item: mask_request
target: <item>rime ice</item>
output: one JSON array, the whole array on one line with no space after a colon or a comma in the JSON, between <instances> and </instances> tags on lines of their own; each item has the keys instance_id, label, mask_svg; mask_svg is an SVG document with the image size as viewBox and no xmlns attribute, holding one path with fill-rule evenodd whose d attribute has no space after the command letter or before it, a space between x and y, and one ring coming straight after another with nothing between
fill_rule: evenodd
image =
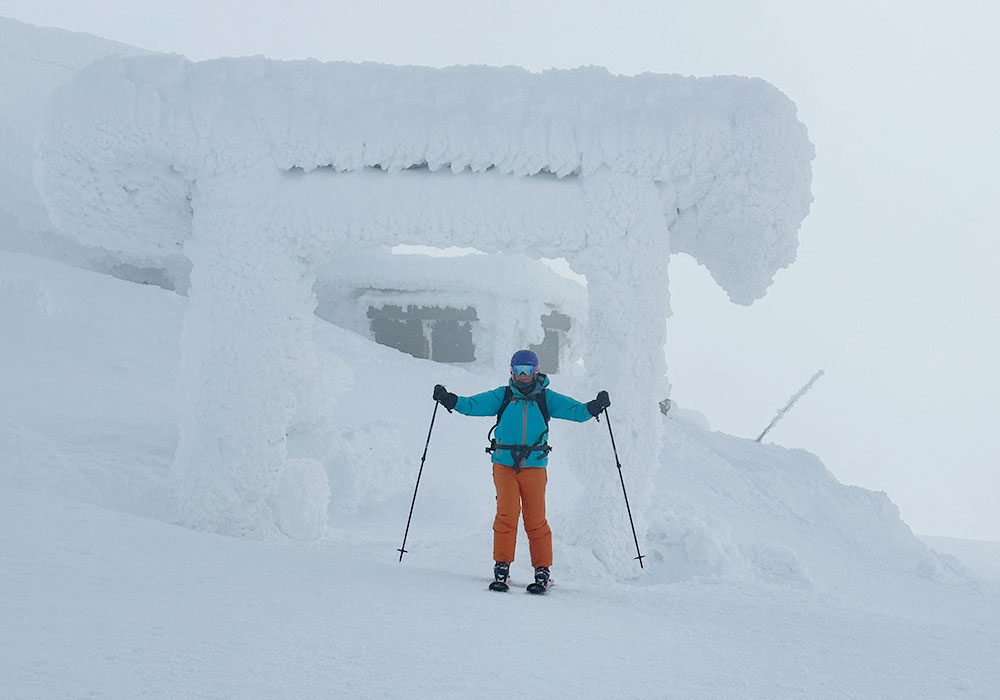
<instances>
[{"instance_id":1,"label":"rime ice","mask_svg":"<svg viewBox=\"0 0 1000 700\"><path fill-rule=\"evenodd\" d=\"M808 210L812 147L789 99L764 81L737 77L615 76L598 67L533 74L518 68L460 67L445 69L246 58L192 63L179 56L118 54L98 61L63 79L44 110L34 165L37 193L60 236L85 249L105 251L117 267L189 293L178 387L180 439L174 467L183 520L199 527L262 537L281 528L275 513L290 511L286 498L304 498L300 508L315 512L327 491L289 486L291 459L327 461L336 439L322 423L351 374L330 375L327 390L317 390L319 360L312 331L317 289L343 287L343 277L384 276L385 249L400 244L470 247L503 273L478 275L463 290L478 306L509 295L508 284L536 258L562 258L587 280L586 293L560 293L557 282L539 275L536 303L496 305L476 330L479 366L502 368L504 351L541 340L517 317L539 318L549 297L561 297L578 312L564 365L582 368L581 391L610 390L623 431L623 462L633 465L639 487L655 473L663 433L657 405L669 392L663 349L669 307L669 255L686 251L704 264L736 303L749 303L763 295L776 270L794 261L797 230ZM586 484L598 435L595 431L565 450ZM584 495L581 517L607 510L609 495L595 490ZM437 266L423 280L461 273Z\"/></svg>"}]
</instances>

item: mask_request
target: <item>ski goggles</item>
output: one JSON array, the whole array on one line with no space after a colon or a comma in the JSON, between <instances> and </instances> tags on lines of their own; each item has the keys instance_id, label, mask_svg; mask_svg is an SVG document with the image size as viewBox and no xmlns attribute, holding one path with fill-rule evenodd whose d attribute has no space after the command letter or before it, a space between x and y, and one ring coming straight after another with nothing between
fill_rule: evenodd
<instances>
[{"instance_id":1,"label":"ski goggles","mask_svg":"<svg viewBox=\"0 0 1000 700\"><path fill-rule=\"evenodd\" d=\"M520 364L516 365L512 365L511 368L512 374L517 375L530 375L535 373L536 369L536 365L526 364Z\"/></svg>"}]
</instances>

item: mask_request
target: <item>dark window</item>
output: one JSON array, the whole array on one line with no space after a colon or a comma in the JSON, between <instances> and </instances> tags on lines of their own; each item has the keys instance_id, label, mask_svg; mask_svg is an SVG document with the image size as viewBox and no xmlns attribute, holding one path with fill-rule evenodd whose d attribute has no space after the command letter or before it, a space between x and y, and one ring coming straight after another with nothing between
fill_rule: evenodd
<instances>
[{"instance_id":1,"label":"dark window","mask_svg":"<svg viewBox=\"0 0 1000 700\"><path fill-rule=\"evenodd\" d=\"M405 320L397 318L384 317L382 318L373 318L371 322L371 328L375 341L380 344L389 346L418 358L426 359L430 357L429 344L423 333L423 325L421 321L414 319Z\"/></svg>"},{"instance_id":2,"label":"dark window","mask_svg":"<svg viewBox=\"0 0 1000 700\"><path fill-rule=\"evenodd\" d=\"M445 307L435 307L386 305L382 307L369 307L368 314L372 335L376 342L399 350L420 358L444 362L475 362L475 348L472 336L472 323L477 320L476 309L470 306L464 309Z\"/></svg>"},{"instance_id":3,"label":"dark window","mask_svg":"<svg viewBox=\"0 0 1000 700\"><path fill-rule=\"evenodd\" d=\"M529 348L539 356L539 368L542 373L555 374L559 372L559 354L562 338L570 328L570 318L564 314L554 311L541 317L544 334L542 343L538 345L529 345Z\"/></svg>"},{"instance_id":4,"label":"dark window","mask_svg":"<svg viewBox=\"0 0 1000 700\"><path fill-rule=\"evenodd\" d=\"M431 336L432 359L441 362L473 362L475 358L471 324L469 321L462 322L452 319L444 319L433 322Z\"/></svg>"}]
</instances>

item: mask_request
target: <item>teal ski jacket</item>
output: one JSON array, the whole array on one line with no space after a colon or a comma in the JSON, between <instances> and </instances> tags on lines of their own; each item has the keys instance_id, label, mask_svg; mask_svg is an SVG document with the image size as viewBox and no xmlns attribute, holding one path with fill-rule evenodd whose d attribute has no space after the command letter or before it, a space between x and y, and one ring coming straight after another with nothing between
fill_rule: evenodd
<instances>
[{"instance_id":1,"label":"teal ski jacket","mask_svg":"<svg viewBox=\"0 0 1000 700\"><path fill-rule=\"evenodd\" d=\"M494 438L498 444L511 447L542 446L547 442L548 430L541 410L536 400L538 394L545 392L546 404L550 417L580 422L585 422L593 417L587 409L586 404L547 388L550 382L546 375L539 374L532 388L527 394L523 393L513 378L508 381L512 391L511 401L504 411L494 433ZM466 397L458 397L454 410L467 416L496 416L503 401L506 387L501 386L493 390ZM515 466L517 461L511 449L501 449L493 451L492 462L508 466ZM544 468L547 464L547 454L543 451L531 451L526 457L523 466Z\"/></svg>"}]
</instances>

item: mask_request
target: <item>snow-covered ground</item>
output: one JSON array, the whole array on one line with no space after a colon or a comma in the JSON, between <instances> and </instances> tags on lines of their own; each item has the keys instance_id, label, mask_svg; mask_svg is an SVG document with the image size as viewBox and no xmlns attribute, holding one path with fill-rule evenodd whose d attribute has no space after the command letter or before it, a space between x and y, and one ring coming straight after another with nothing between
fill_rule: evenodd
<instances>
[{"instance_id":1,"label":"snow-covered ground","mask_svg":"<svg viewBox=\"0 0 1000 700\"><path fill-rule=\"evenodd\" d=\"M135 284L26 255L0 254L0 361L5 369L0 404L0 620L0 670L8 698L157 698L482 697L507 696L686 698L995 698L1000 690L1000 611L996 587L921 547L880 496L836 484L813 456L706 431L694 417L672 419L671 447L683 451L672 482L697 509L671 504L662 509L675 514L650 531L674 544L649 549L646 569L618 582L595 570L566 534L575 486L553 452L550 488L556 542L555 587L546 598L488 593L492 495L477 422L471 431L457 416L438 415L403 562L396 561L432 405L428 392L434 381L477 383L467 372L403 356L356 336L358 383L379 400L348 399L347 451L381 453L366 470L333 478L329 536L310 544L252 541L194 531L171 524L170 454L176 440L171 389L179 350L176 339L186 299L156 287ZM405 453L365 440L387 416L394 421ZM712 512L720 498L717 529L701 527L692 514ZM515 582L528 582L527 562L514 563ZM340 332L316 319L319 337ZM609 487L617 487L614 463L609 463Z\"/></svg>"},{"instance_id":2,"label":"snow-covered ground","mask_svg":"<svg viewBox=\"0 0 1000 700\"><path fill-rule=\"evenodd\" d=\"M276 228L224 225L226 187L203 187L192 201L209 223L186 244L159 218L104 232L106 220L135 203L143 214L144 174L118 152L107 153L130 176L119 184L86 157L73 162L74 173L99 179L108 199L53 166L94 135L86 130L51 158L35 152L45 96L99 56L138 51L101 41L0 23L9 41L0 54L0 382L0 696L14 698L473 698L514 697L994 699L1000 695L1000 598L995 547L915 538L888 495L841 484L812 453L713 432L703 416L685 407L636 413L652 350L553 375L553 388L584 399L614 375L611 411L645 567L639 569L605 423L553 423L547 506L555 540L554 588L546 597L489 593L494 489L483 448L491 421L434 411L430 388L437 382L465 395L505 382L492 364L448 365L410 357L311 314L317 267L336 276L337 266L315 261L319 236L297 249ZM770 267L742 276L741 254L759 254L777 265L794 251L797 204L787 209L780 193L743 187L747 210L767 224L782 218L780 254L771 261L767 239L746 239L741 250L704 243L740 215L701 192L701 210L678 228L682 242L713 258L736 288L766 286ZM475 181L417 171L409 203L447 191L531 198L537 214L550 192L554 209L593 200L588 173L527 183L522 175L481 172ZM108 64L75 86L81 99L127 80L266 71L279 88L292 73L259 60L191 66L169 58L177 73L147 72L163 58ZM658 336L630 284L612 285L591 268L587 289ZM650 248L669 255L665 241L632 237L614 264L646 276L667 262L644 260ZM273 191L290 211L310 206L301 175L286 173ZM398 555L432 414L435 420L403 561ZM363 195L382 174L365 167L357 176L322 170L323 183L353 183ZM719 175L697 147L690 153L707 188ZM352 273L376 277L406 262L377 269L363 250ZM304 64L294 76L353 75L349 67L315 70ZM758 84L747 88L786 115L790 107ZM781 144L809 151L795 120ZM530 568L523 555L511 567L514 584L527 584ZM504 291L501 281L477 278L481 298ZM726 92L735 82L714 84L740 110L746 92ZM596 241L560 241L586 259ZM634 195L635 180L594 178ZM189 225L188 200L180 197L173 221ZM246 157L247 145L236 139L218 153ZM41 39L61 60L37 61ZM178 172L161 163L164 181L179 185ZM614 339L598 336L588 348L614 348ZM807 194L808 162L794 181ZM664 278L644 289L667 297ZM507 220L503 234L516 239L518 220ZM29 172L48 182L43 198ZM597 71L575 77L605 82Z\"/></svg>"},{"instance_id":3,"label":"snow-covered ground","mask_svg":"<svg viewBox=\"0 0 1000 700\"><path fill-rule=\"evenodd\" d=\"M952 620L949 624L902 619L835 604L808 592L738 586L721 582L656 586L602 585L569 575L547 597L487 592L482 572L460 556L435 566L392 562L391 542L364 558L332 543L299 548L221 537L36 494L5 490L0 491L2 613L6 632L0 639L5 698L66 698L486 698L497 697L608 698L983 698L996 698L998 635L987 619Z\"/></svg>"}]
</instances>

